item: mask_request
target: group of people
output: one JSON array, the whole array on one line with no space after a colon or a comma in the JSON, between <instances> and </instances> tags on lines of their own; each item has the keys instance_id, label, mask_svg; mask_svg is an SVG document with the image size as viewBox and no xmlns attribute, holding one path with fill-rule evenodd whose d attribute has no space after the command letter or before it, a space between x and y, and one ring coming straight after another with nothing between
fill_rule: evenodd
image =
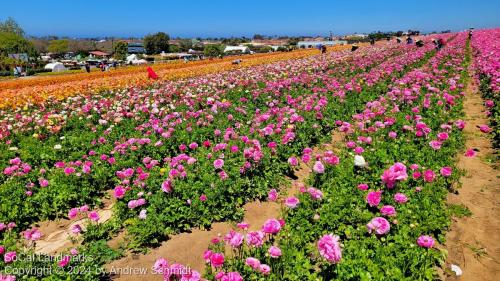
<instances>
[{"instance_id":1,"label":"group of people","mask_svg":"<svg viewBox=\"0 0 500 281\"><path fill-rule=\"evenodd\" d=\"M107 71L109 71L112 66L115 70L116 69L118 65L116 61L111 62L111 64L108 63L103 61L104 62L100 62L97 66L102 72ZM84 66L87 73L90 73L91 69L90 65L87 61Z\"/></svg>"}]
</instances>

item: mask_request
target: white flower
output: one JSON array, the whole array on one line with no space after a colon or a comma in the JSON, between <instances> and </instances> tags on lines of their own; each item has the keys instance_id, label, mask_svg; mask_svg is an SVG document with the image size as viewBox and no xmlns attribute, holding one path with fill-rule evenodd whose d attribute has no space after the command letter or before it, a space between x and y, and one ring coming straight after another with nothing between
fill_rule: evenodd
<instances>
[{"instance_id":1,"label":"white flower","mask_svg":"<svg viewBox=\"0 0 500 281\"><path fill-rule=\"evenodd\" d=\"M363 156L359 155L355 155L354 158L354 164L356 167L360 167L362 168L367 166L367 164Z\"/></svg>"},{"instance_id":2,"label":"white flower","mask_svg":"<svg viewBox=\"0 0 500 281\"><path fill-rule=\"evenodd\" d=\"M10 147L9 150L12 151L16 151L19 149L16 147Z\"/></svg>"},{"instance_id":3,"label":"white flower","mask_svg":"<svg viewBox=\"0 0 500 281\"><path fill-rule=\"evenodd\" d=\"M57 150L59 150L63 147L59 144L55 144L57 145L54 145L54 149Z\"/></svg>"},{"instance_id":4,"label":"white flower","mask_svg":"<svg viewBox=\"0 0 500 281\"><path fill-rule=\"evenodd\" d=\"M458 265L452 264L451 265L451 269L454 273L455 271L456 276L460 276L462 275L462 271L460 267Z\"/></svg>"}]
</instances>

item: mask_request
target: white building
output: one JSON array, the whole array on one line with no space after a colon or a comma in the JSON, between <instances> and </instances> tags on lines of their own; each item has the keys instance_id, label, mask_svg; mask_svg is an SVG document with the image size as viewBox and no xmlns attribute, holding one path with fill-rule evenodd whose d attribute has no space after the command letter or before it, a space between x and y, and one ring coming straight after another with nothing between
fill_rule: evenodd
<instances>
[{"instance_id":1,"label":"white building","mask_svg":"<svg viewBox=\"0 0 500 281\"><path fill-rule=\"evenodd\" d=\"M226 46L223 53L232 52L248 53L252 53L251 52L249 48L250 47L245 46Z\"/></svg>"},{"instance_id":2,"label":"white building","mask_svg":"<svg viewBox=\"0 0 500 281\"><path fill-rule=\"evenodd\" d=\"M45 65L44 69L48 69L52 71L53 72L58 72L67 70L65 66L62 63L58 62L52 62L54 63L50 63L46 65Z\"/></svg>"}]
</instances>

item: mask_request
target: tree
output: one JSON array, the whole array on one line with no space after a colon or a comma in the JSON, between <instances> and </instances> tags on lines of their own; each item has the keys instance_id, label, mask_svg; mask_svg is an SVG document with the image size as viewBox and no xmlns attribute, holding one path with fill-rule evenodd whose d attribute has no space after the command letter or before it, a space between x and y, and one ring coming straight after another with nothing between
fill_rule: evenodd
<instances>
[{"instance_id":1,"label":"tree","mask_svg":"<svg viewBox=\"0 0 500 281\"><path fill-rule=\"evenodd\" d=\"M224 52L224 46L219 44L209 44L204 47L204 55L208 57L218 57L223 56Z\"/></svg>"},{"instance_id":2,"label":"tree","mask_svg":"<svg viewBox=\"0 0 500 281\"><path fill-rule=\"evenodd\" d=\"M145 36L144 39L144 46L147 54L157 54L162 52L168 52L169 48L169 42L170 38L169 35L163 32L158 32L158 33L150 35Z\"/></svg>"},{"instance_id":3,"label":"tree","mask_svg":"<svg viewBox=\"0 0 500 281\"><path fill-rule=\"evenodd\" d=\"M25 32L24 31L20 26L13 18L9 17L8 19L3 22L0 21L0 32L12 33L17 35L21 37L24 37Z\"/></svg>"},{"instance_id":4,"label":"tree","mask_svg":"<svg viewBox=\"0 0 500 281\"><path fill-rule=\"evenodd\" d=\"M62 39L58 40L54 40L50 41L48 48L48 51L52 53L58 54L62 54L68 52L69 48L69 41L66 39Z\"/></svg>"},{"instance_id":5,"label":"tree","mask_svg":"<svg viewBox=\"0 0 500 281\"><path fill-rule=\"evenodd\" d=\"M266 38L264 36L259 34L255 34L253 37L254 40L262 40Z\"/></svg>"},{"instance_id":6,"label":"tree","mask_svg":"<svg viewBox=\"0 0 500 281\"><path fill-rule=\"evenodd\" d=\"M35 57L37 54L33 44L21 36L14 33L4 32L0 32L0 56L8 56L8 54L19 53L27 53L31 57Z\"/></svg>"},{"instance_id":7,"label":"tree","mask_svg":"<svg viewBox=\"0 0 500 281\"><path fill-rule=\"evenodd\" d=\"M117 42L114 47L114 58L118 60L125 60L128 52L128 45L126 42L123 41Z\"/></svg>"},{"instance_id":8,"label":"tree","mask_svg":"<svg viewBox=\"0 0 500 281\"><path fill-rule=\"evenodd\" d=\"M181 51L188 51L188 50L193 48L193 41L190 39L181 39L179 43L179 47Z\"/></svg>"}]
</instances>

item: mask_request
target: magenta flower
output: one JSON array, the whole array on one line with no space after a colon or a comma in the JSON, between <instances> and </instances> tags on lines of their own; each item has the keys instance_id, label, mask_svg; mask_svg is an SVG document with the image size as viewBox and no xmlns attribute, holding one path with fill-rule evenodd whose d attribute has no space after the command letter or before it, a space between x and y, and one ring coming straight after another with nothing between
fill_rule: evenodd
<instances>
[{"instance_id":1,"label":"magenta flower","mask_svg":"<svg viewBox=\"0 0 500 281\"><path fill-rule=\"evenodd\" d=\"M469 158L475 157L476 156L476 152L472 149L468 149L465 153L464 155Z\"/></svg>"},{"instance_id":2,"label":"magenta flower","mask_svg":"<svg viewBox=\"0 0 500 281\"><path fill-rule=\"evenodd\" d=\"M396 211L394 207L390 205L384 205L380 210L381 214L387 216L394 216L396 215Z\"/></svg>"},{"instance_id":3,"label":"magenta flower","mask_svg":"<svg viewBox=\"0 0 500 281\"><path fill-rule=\"evenodd\" d=\"M252 231L247 233L246 238L247 245L251 246L258 247L262 246L264 237L265 236L264 232L260 231Z\"/></svg>"},{"instance_id":4,"label":"magenta flower","mask_svg":"<svg viewBox=\"0 0 500 281\"><path fill-rule=\"evenodd\" d=\"M375 217L367 224L368 232L370 233L374 232L379 235L383 235L389 232L390 230L390 224L385 218L379 217Z\"/></svg>"},{"instance_id":5,"label":"magenta flower","mask_svg":"<svg viewBox=\"0 0 500 281\"><path fill-rule=\"evenodd\" d=\"M4 254L4 262L7 263L7 264L15 261L17 257L17 255L15 251L11 251Z\"/></svg>"},{"instance_id":6,"label":"magenta flower","mask_svg":"<svg viewBox=\"0 0 500 281\"><path fill-rule=\"evenodd\" d=\"M264 275L268 275L270 273L271 269L269 266L270 265L265 264L261 264L259 268L259 271Z\"/></svg>"},{"instance_id":7,"label":"magenta flower","mask_svg":"<svg viewBox=\"0 0 500 281\"><path fill-rule=\"evenodd\" d=\"M168 193L172 192L173 188L172 190L172 182L171 180L167 180L165 181L161 184L161 188L163 192Z\"/></svg>"},{"instance_id":8,"label":"magenta flower","mask_svg":"<svg viewBox=\"0 0 500 281\"><path fill-rule=\"evenodd\" d=\"M423 176L424 177L424 181L429 182L433 182L436 176L433 170L427 169L429 170L424 171Z\"/></svg>"},{"instance_id":9,"label":"magenta flower","mask_svg":"<svg viewBox=\"0 0 500 281\"><path fill-rule=\"evenodd\" d=\"M274 219L268 219L264 224L262 227L262 231L265 233L270 234L275 234L279 232L281 228L281 224L278 220Z\"/></svg>"},{"instance_id":10,"label":"magenta flower","mask_svg":"<svg viewBox=\"0 0 500 281\"><path fill-rule=\"evenodd\" d=\"M71 256L67 255L66 255L58 262L58 266L60 267L64 267L68 265L71 259Z\"/></svg>"},{"instance_id":11,"label":"magenta flower","mask_svg":"<svg viewBox=\"0 0 500 281\"><path fill-rule=\"evenodd\" d=\"M296 157L292 157L288 158L288 163L292 166L296 166L298 165L298 161Z\"/></svg>"},{"instance_id":12,"label":"magenta flower","mask_svg":"<svg viewBox=\"0 0 500 281\"><path fill-rule=\"evenodd\" d=\"M366 197L366 202L372 207L376 206L380 203L382 196L382 191L372 191L368 193Z\"/></svg>"},{"instance_id":13,"label":"magenta flower","mask_svg":"<svg viewBox=\"0 0 500 281\"><path fill-rule=\"evenodd\" d=\"M278 197L278 193L277 193L276 189L271 189L268 194L268 200L272 202L275 202L276 201Z\"/></svg>"},{"instance_id":14,"label":"magenta flower","mask_svg":"<svg viewBox=\"0 0 500 281\"><path fill-rule=\"evenodd\" d=\"M242 244L244 237L241 233L230 230L230 231L224 238L224 239L231 247L236 248L240 246Z\"/></svg>"},{"instance_id":15,"label":"magenta flower","mask_svg":"<svg viewBox=\"0 0 500 281\"><path fill-rule=\"evenodd\" d=\"M96 221L97 222L100 218L99 214L95 211L91 211L88 215L88 218L93 221Z\"/></svg>"},{"instance_id":16,"label":"magenta flower","mask_svg":"<svg viewBox=\"0 0 500 281\"><path fill-rule=\"evenodd\" d=\"M123 198L126 192L126 189L121 186L116 186L114 190L114 196L116 199L120 199Z\"/></svg>"},{"instance_id":17,"label":"magenta flower","mask_svg":"<svg viewBox=\"0 0 500 281\"><path fill-rule=\"evenodd\" d=\"M299 204L300 202L298 198L294 197L290 197L285 200L285 205L290 208L292 209L296 208Z\"/></svg>"},{"instance_id":18,"label":"magenta flower","mask_svg":"<svg viewBox=\"0 0 500 281\"><path fill-rule=\"evenodd\" d=\"M429 236L425 235L421 235L417 240L417 244L421 247L427 248L431 248L433 247L435 242L433 238Z\"/></svg>"},{"instance_id":19,"label":"magenta flower","mask_svg":"<svg viewBox=\"0 0 500 281\"><path fill-rule=\"evenodd\" d=\"M224 164L224 160L220 159L218 159L214 161L213 164L216 169L220 169L222 168Z\"/></svg>"},{"instance_id":20,"label":"magenta flower","mask_svg":"<svg viewBox=\"0 0 500 281\"><path fill-rule=\"evenodd\" d=\"M407 202L408 200L407 196L405 194L401 193L396 193L394 196L394 200L398 203L402 204Z\"/></svg>"},{"instance_id":21,"label":"magenta flower","mask_svg":"<svg viewBox=\"0 0 500 281\"><path fill-rule=\"evenodd\" d=\"M443 177L447 177L451 176L452 172L452 168L447 166L441 168L440 172Z\"/></svg>"},{"instance_id":22,"label":"magenta flower","mask_svg":"<svg viewBox=\"0 0 500 281\"><path fill-rule=\"evenodd\" d=\"M370 187L366 184L362 183L360 184L356 187L360 190L364 191L368 189Z\"/></svg>"},{"instance_id":23,"label":"magenta flower","mask_svg":"<svg viewBox=\"0 0 500 281\"><path fill-rule=\"evenodd\" d=\"M325 168L322 162L320 161L316 161L313 167L313 171L316 173L321 174L325 172Z\"/></svg>"},{"instance_id":24,"label":"magenta flower","mask_svg":"<svg viewBox=\"0 0 500 281\"><path fill-rule=\"evenodd\" d=\"M281 249L275 246L271 246L268 251L269 255L273 258L279 258L282 254Z\"/></svg>"},{"instance_id":25,"label":"magenta flower","mask_svg":"<svg viewBox=\"0 0 500 281\"><path fill-rule=\"evenodd\" d=\"M210 258L211 265L214 267L221 267L224 263L225 259L223 254L221 253L213 253Z\"/></svg>"},{"instance_id":26,"label":"magenta flower","mask_svg":"<svg viewBox=\"0 0 500 281\"><path fill-rule=\"evenodd\" d=\"M318 240L317 247L319 252L321 256L331 263L339 263L342 257L342 249L341 249L339 240L340 240L339 236L334 235L330 234L327 234L322 237Z\"/></svg>"},{"instance_id":27,"label":"magenta flower","mask_svg":"<svg viewBox=\"0 0 500 281\"><path fill-rule=\"evenodd\" d=\"M245 260L245 264L251 267L252 269L257 270L260 266L261 264L259 260L253 257L249 257Z\"/></svg>"}]
</instances>

